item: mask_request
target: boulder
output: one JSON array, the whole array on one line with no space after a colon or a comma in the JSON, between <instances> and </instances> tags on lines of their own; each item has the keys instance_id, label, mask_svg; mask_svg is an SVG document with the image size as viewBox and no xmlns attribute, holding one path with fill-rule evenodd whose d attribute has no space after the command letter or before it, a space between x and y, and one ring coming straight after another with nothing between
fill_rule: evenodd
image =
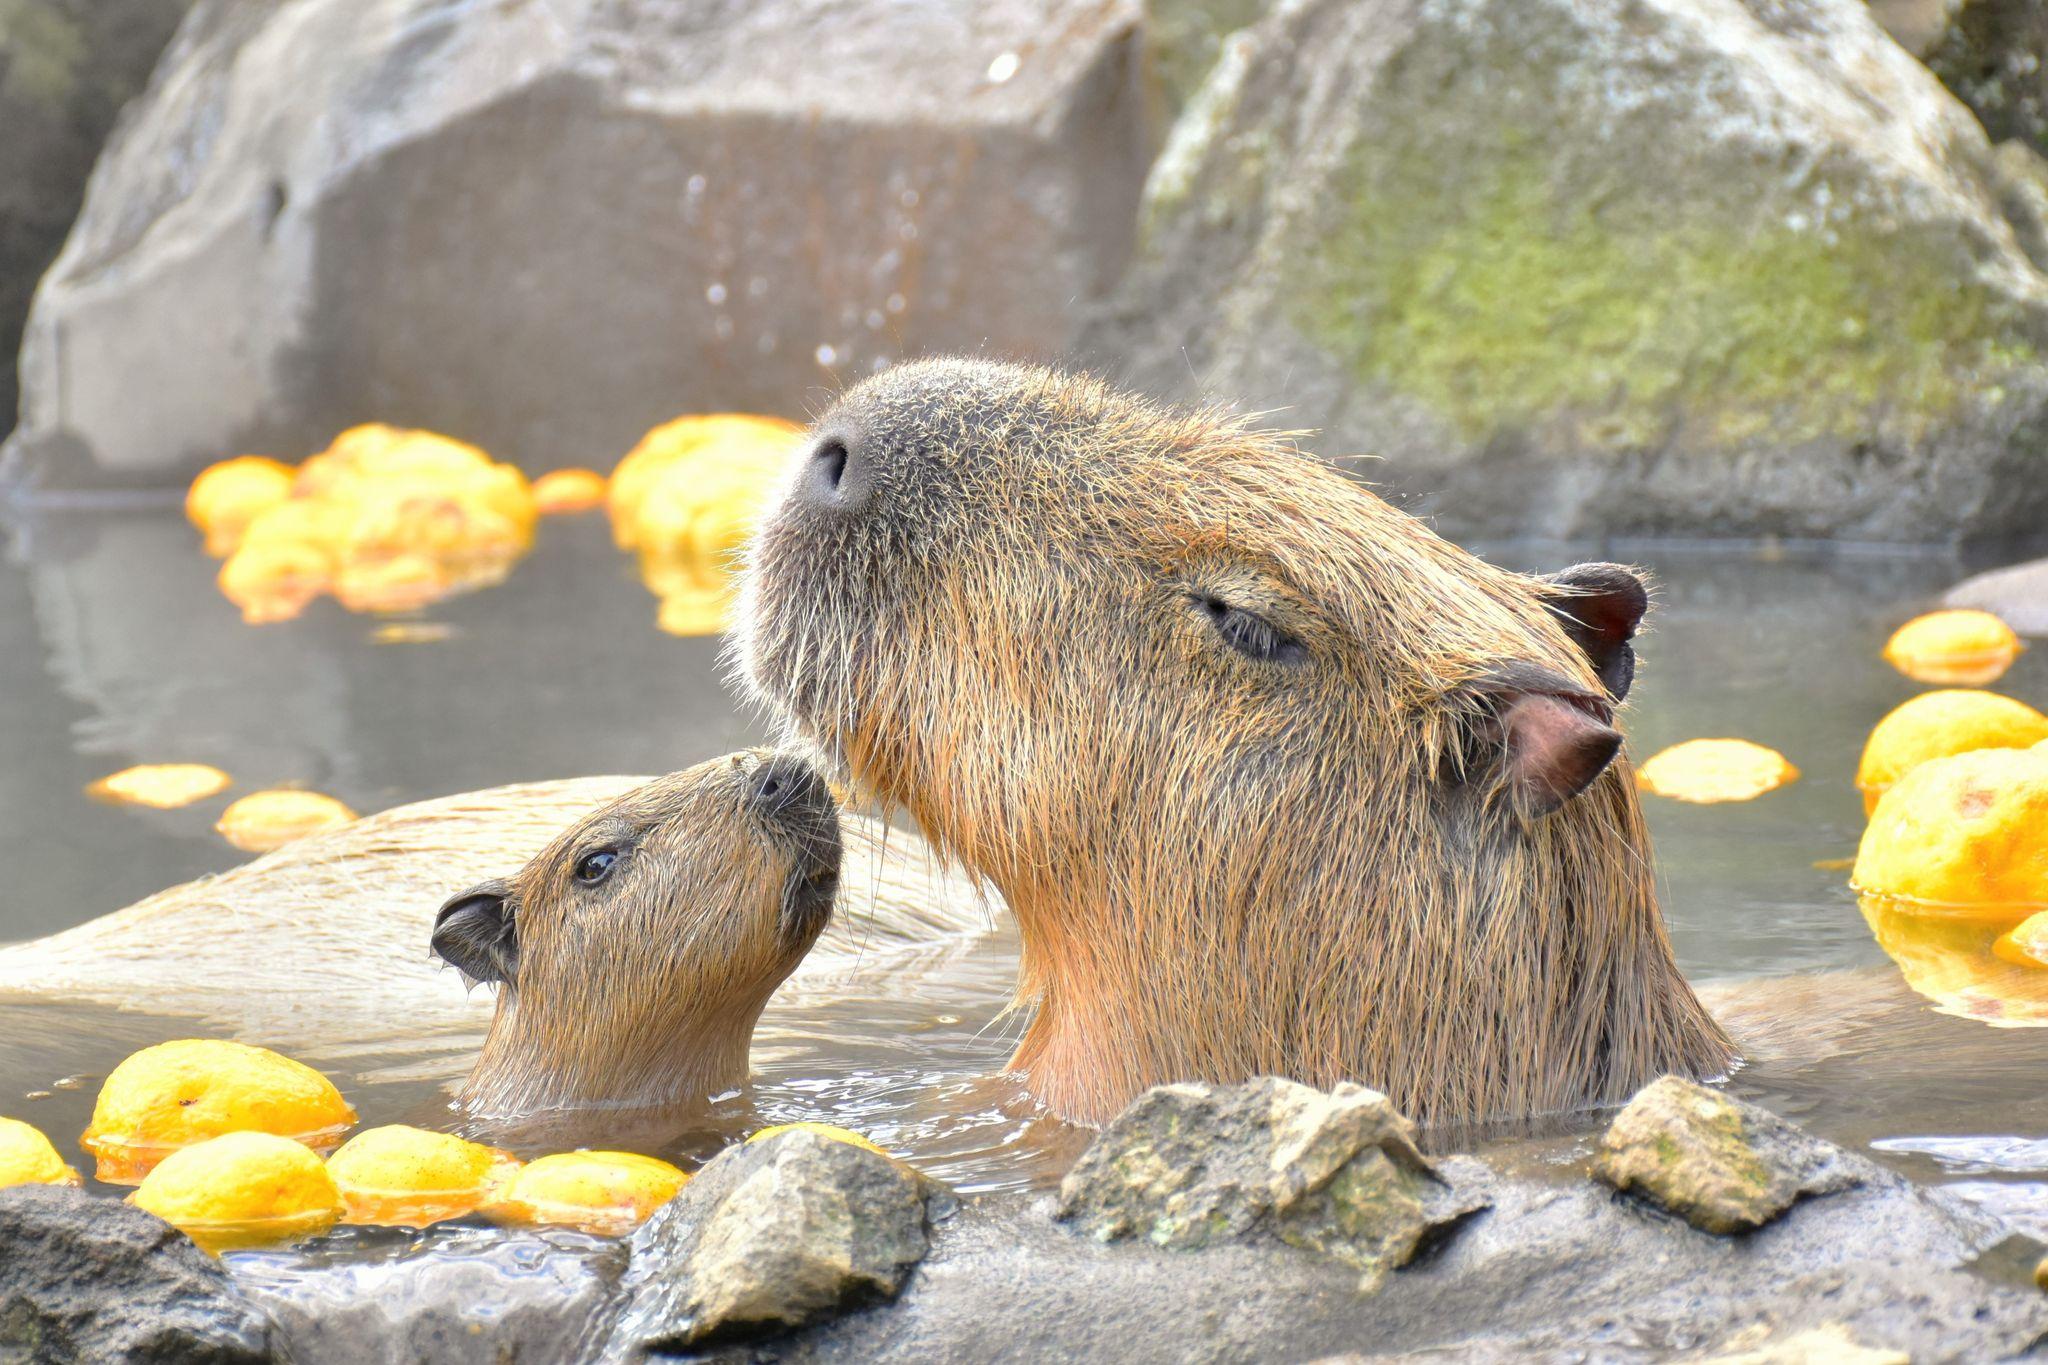
<instances>
[{"instance_id":1,"label":"boulder","mask_svg":"<svg viewBox=\"0 0 2048 1365\"><path fill-rule=\"evenodd\" d=\"M0 1359L37 1361L39 1365L155 1365L159 1361L209 1365L284 1359L271 1321L236 1289L222 1265L165 1222L121 1201L66 1187L18 1186L0 1191Z\"/></svg>"},{"instance_id":2,"label":"boulder","mask_svg":"<svg viewBox=\"0 0 2048 1365\"><path fill-rule=\"evenodd\" d=\"M1472 1169L1455 1183L1417 1150L1414 1126L1379 1093L1348 1082L1327 1093L1284 1079L1264 1076L1232 1087L1190 1083L1155 1087L1134 1101L1088 1148L1061 1184L1057 1216L1098 1241L1140 1239L1166 1248L1192 1248L1249 1240L1276 1240L1322 1254L1363 1272L1368 1285L1410 1260L1427 1241L1488 1202Z\"/></svg>"},{"instance_id":3,"label":"boulder","mask_svg":"<svg viewBox=\"0 0 2048 1365\"><path fill-rule=\"evenodd\" d=\"M177 483L205 462L246 449L298 458L367 418L446 431L534 471L569 464L608 468L653 424L690 410L748 409L801 417L827 393L897 356L943 349L1053 356L1076 338L1079 301L1103 292L1123 266L1150 144L1139 75L1138 0L953 0L911 7L886 0L579 0L448 5L441 0L215 0L193 11L149 89L102 155L75 230L38 291L22 352L23 418L6 460L14 478L61 486Z\"/></svg>"},{"instance_id":4,"label":"boulder","mask_svg":"<svg viewBox=\"0 0 2048 1365\"><path fill-rule=\"evenodd\" d=\"M646 1351L681 1350L726 1339L787 1331L862 1304L894 1297L928 1249L928 1218L950 1207L951 1198L908 1166L864 1148L802 1130L728 1148L700 1172L634 1236L624 1310L613 1337L613 1351L630 1357Z\"/></svg>"},{"instance_id":5,"label":"boulder","mask_svg":"<svg viewBox=\"0 0 2048 1365\"><path fill-rule=\"evenodd\" d=\"M80 204L93 163L122 106L141 87L190 0L7 0L0 4L0 127L8 130L0 142L0 438L11 429L18 403L14 359L33 288L60 248Z\"/></svg>"},{"instance_id":6,"label":"boulder","mask_svg":"<svg viewBox=\"0 0 2048 1365\"><path fill-rule=\"evenodd\" d=\"M1759 1108L1680 1077L1666 1076L1643 1088L1616 1117L1601 1138L1593 1173L1615 1189L1638 1195L1709 1233L1748 1232L1773 1220L1803 1196L1835 1193L1862 1181L1869 1164Z\"/></svg>"},{"instance_id":7,"label":"boulder","mask_svg":"<svg viewBox=\"0 0 2048 1365\"><path fill-rule=\"evenodd\" d=\"M2024 530L2048 518L2048 287L2002 212L2004 184L1982 128L1851 0L1292 0L1235 38L1176 126L1147 183L1134 268L1090 336L1090 351L1163 396L1235 400L1290 428L1320 428L1324 454L1377 457L1367 475L1457 533L1767 533L1931 540Z\"/></svg>"},{"instance_id":8,"label":"boulder","mask_svg":"<svg viewBox=\"0 0 2048 1365\"><path fill-rule=\"evenodd\" d=\"M1978 574L1955 586L1943 597L1943 606L1981 609L1997 615L2020 635L2048 639L2048 559L2039 559Z\"/></svg>"}]
</instances>

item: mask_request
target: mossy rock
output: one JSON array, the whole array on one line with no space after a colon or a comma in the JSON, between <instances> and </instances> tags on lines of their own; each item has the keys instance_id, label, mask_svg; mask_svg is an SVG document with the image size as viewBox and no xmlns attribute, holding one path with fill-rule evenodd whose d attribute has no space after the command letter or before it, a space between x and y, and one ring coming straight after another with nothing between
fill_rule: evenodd
<instances>
[{"instance_id":1,"label":"mossy rock","mask_svg":"<svg viewBox=\"0 0 2048 1365\"><path fill-rule=\"evenodd\" d=\"M1708 1233L1727 1234L1751 1231L1775 1219L1801 1197L1836 1192L1858 1184L1862 1174L1846 1154L1760 1109L1683 1078L1667 1076L1642 1089L1614 1120L1601 1140L1593 1174L1616 1189L1640 1196Z\"/></svg>"},{"instance_id":2,"label":"mossy rock","mask_svg":"<svg viewBox=\"0 0 2048 1365\"><path fill-rule=\"evenodd\" d=\"M2048 516L2040 433L2048 418L2048 287L2005 216L2009 182L1975 120L1850 0L1787 7L1550 0L1296 0L1234 39L1179 123L1148 184L1138 264L1096 335L1097 350L1130 353L1138 381L1181 397L1199 390L1323 430L1326 454L1383 456L1370 473L1400 493L1429 492L1452 527L1498 532L1695 531L1855 534L1916 541L2015 530Z\"/></svg>"}]
</instances>

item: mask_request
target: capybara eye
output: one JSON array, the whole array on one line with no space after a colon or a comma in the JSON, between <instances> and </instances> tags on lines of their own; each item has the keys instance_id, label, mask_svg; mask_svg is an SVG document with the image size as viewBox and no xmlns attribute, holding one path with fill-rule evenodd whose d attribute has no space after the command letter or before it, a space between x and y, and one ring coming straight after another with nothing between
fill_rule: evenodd
<instances>
[{"instance_id":1,"label":"capybara eye","mask_svg":"<svg viewBox=\"0 0 2048 1365\"><path fill-rule=\"evenodd\" d=\"M577 881L586 885L593 885L603 882L609 875L620 857L616 849L605 848L585 855L575 865L574 874Z\"/></svg>"},{"instance_id":2,"label":"capybara eye","mask_svg":"<svg viewBox=\"0 0 2048 1365\"><path fill-rule=\"evenodd\" d=\"M1263 662L1295 664L1306 658L1306 650L1301 642L1256 612L1233 605L1211 593L1193 593L1190 599L1211 623L1227 645L1250 658Z\"/></svg>"}]
</instances>

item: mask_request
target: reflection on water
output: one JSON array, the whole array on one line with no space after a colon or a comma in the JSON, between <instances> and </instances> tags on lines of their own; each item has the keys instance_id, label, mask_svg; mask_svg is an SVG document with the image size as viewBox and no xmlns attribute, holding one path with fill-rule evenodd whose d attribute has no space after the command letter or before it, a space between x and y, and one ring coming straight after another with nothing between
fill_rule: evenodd
<instances>
[{"instance_id":1,"label":"reflection on water","mask_svg":"<svg viewBox=\"0 0 2048 1365\"><path fill-rule=\"evenodd\" d=\"M1990 916L1951 908L1920 906L1865 896L1858 903L1877 941L1897 965L1907 984L1941 1011L1998 1028L2037 1028L2048 1024L2048 969L2006 962L1994 952L1994 942L2026 914L2025 910Z\"/></svg>"},{"instance_id":2,"label":"reflection on water","mask_svg":"<svg viewBox=\"0 0 2048 1365\"><path fill-rule=\"evenodd\" d=\"M717 640L672 638L653 627L644 590L599 517L544 521L532 556L507 583L388 626L316 601L299 620L251 629L219 595L193 529L170 514L43 520L16 530L0 580L0 866L0 938L26 938L80 922L171 884L242 861L212 830L228 800L270 785L311 786L361 810L520 780L672 770L765 737L720 683ZM1852 775L1870 725L1919 688L1880 660L1885 638L1960 573L1952 563L1915 558L1813 562L1626 551L1655 567L1662 589L1628 722L1637 754L1700 736L1740 736L1782 751L1804 779L1757 802L1704 806L1650 802L1668 913L1682 962L1697 981L1785 977L1722 999L1752 1053L1737 1088L1823 1133L2021 1212L2048 1203L2038 1144L2048 1135L2048 1030L1992 1030L1919 999L1961 989L1924 965L1968 959L1967 989L2015 997L1975 944L1916 937L1894 967L1886 930L1860 915L1837 861L1854 851L1864 818ZM612 1139L688 1162L763 1124L819 1118L856 1129L968 1189L1044 1184L1066 1165L1084 1135L1040 1115L998 1071L1016 1037L1014 935L1006 928L979 952L879 998L769 1007L755 1045L756 1085L682 1126L606 1119ZM98 1078L136 1047L195 1032L191 1022L95 1008L0 1002L0 1109L39 1124L68 1152L87 1120ZM466 1071L478 1037L468 1025L366 1050L338 1048L316 1058L370 1123L450 1124L444 1087ZM117 810L86 799L85 784L130 762L211 762L235 778L230 791L180 811ZM2033 649L2000 681L2000 691L2048 705L2048 650ZM1517 567L1554 568L1586 553L1518 549L1497 555ZM543 1128L508 1140L528 1154L562 1144Z\"/></svg>"}]
</instances>

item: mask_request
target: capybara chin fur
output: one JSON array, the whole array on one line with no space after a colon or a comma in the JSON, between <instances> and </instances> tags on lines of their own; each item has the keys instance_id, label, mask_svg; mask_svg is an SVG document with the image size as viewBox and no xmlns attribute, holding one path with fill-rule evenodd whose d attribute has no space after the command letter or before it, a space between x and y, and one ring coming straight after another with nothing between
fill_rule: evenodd
<instances>
[{"instance_id":1,"label":"capybara chin fur","mask_svg":"<svg viewBox=\"0 0 2048 1365\"><path fill-rule=\"evenodd\" d=\"M748 754L712 760L630 791L576 821L511 878L486 881L449 899L435 918L433 951L470 978L494 983L499 994L489 1034L460 1095L464 1108L481 1117L506 1117L547 1109L688 1104L746 1084L753 1030L770 997L813 945L831 914L842 858L838 807L822 778L798 757Z\"/></svg>"},{"instance_id":2,"label":"capybara chin fur","mask_svg":"<svg viewBox=\"0 0 2048 1365\"><path fill-rule=\"evenodd\" d=\"M1631 640L1648 598L1632 572L1589 564L1544 580L1499 569L1449 543L1285 438L1214 412L1176 412L1055 370L944 359L901 366L854 387L818 422L750 553L735 649L750 684L793 732L999 890L1018 919L1034 1016L1013 1061L1037 1095L1064 1116L1102 1122L1149 1084L1279 1073L1324 1086L1348 1078L1380 1088L1425 1123L1506 1119L1620 1100L1660 1073L1722 1074L1733 1051L1678 971L1658 910L1645 825L1613 715L1634 674Z\"/></svg>"}]
</instances>

